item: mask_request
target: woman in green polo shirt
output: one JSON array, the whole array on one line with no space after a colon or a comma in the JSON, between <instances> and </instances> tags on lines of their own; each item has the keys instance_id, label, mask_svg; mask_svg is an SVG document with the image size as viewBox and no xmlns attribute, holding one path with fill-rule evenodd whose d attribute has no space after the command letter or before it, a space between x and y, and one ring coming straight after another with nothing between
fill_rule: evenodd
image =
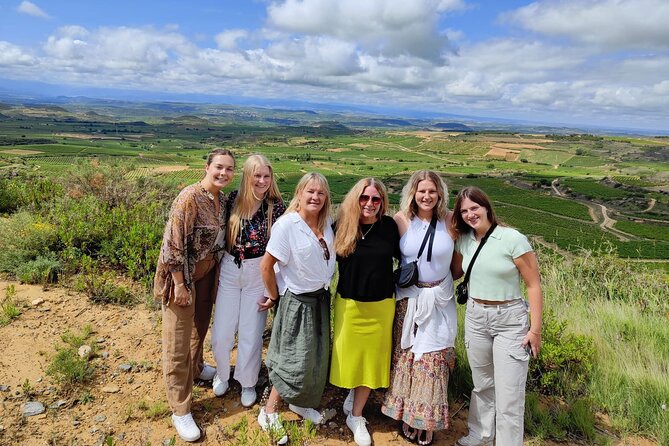
<instances>
[{"instance_id":1,"label":"woman in green polo shirt","mask_svg":"<svg viewBox=\"0 0 669 446\"><path fill-rule=\"evenodd\" d=\"M465 342L474 385L471 396L468 420L469 433L455 444L461 446L492 446L494 440L499 445L512 446L523 445L525 389L530 355L536 357L540 351L543 299L536 256L526 237L515 229L499 225L489 199L485 193L476 187L466 187L457 196L454 207L453 228L458 237L455 249L453 275L458 278L466 271L483 237L492 230L475 261L470 274L469 289L465 320ZM528 301L523 300L520 284L521 277L526 286Z\"/></svg>"}]
</instances>

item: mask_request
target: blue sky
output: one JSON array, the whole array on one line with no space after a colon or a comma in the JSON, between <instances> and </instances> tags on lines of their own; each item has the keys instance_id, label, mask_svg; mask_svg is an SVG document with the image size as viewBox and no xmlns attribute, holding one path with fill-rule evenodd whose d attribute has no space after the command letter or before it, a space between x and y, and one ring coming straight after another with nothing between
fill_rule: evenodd
<instances>
[{"instance_id":1,"label":"blue sky","mask_svg":"<svg viewBox=\"0 0 669 446\"><path fill-rule=\"evenodd\" d=\"M217 95L375 106L390 109L408 109L561 123L669 129L669 0L553 0L549 1L389 0L307 0L133 1L0 1L0 79L60 85L64 87L168 94L183 99L185 95Z\"/></svg>"}]
</instances>

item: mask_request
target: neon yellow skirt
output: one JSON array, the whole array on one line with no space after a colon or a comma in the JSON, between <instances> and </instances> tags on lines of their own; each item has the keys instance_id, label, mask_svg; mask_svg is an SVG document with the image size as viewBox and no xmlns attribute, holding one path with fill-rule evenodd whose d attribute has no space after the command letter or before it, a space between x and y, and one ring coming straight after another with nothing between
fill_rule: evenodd
<instances>
[{"instance_id":1,"label":"neon yellow skirt","mask_svg":"<svg viewBox=\"0 0 669 446\"><path fill-rule=\"evenodd\" d=\"M337 295L334 304L334 332L332 356L329 381L336 386L349 389L361 386L365 386L373 389L388 387L390 378L390 366L392 351L392 328L395 309L395 297L376 302L361 302L350 299L344 299Z\"/></svg>"}]
</instances>

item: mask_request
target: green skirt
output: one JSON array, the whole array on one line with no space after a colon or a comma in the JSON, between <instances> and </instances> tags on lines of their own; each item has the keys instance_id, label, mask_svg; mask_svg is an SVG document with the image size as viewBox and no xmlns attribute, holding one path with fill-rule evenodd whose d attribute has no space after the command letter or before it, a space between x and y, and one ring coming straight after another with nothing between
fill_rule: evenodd
<instances>
[{"instance_id":1,"label":"green skirt","mask_svg":"<svg viewBox=\"0 0 669 446\"><path fill-rule=\"evenodd\" d=\"M334 333L332 359L329 379L332 384L344 388L352 388L363 386L375 389L389 386L392 348L392 330L395 307L395 298L390 298L375 302L363 302L342 298L337 294L334 306Z\"/></svg>"},{"instance_id":2,"label":"green skirt","mask_svg":"<svg viewBox=\"0 0 669 446\"><path fill-rule=\"evenodd\" d=\"M328 290L323 289L314 292L296 295L287 290L285 294L280 300L273 323L272 333L265 362L269 371L270 381L285 402L299 406L314 408L319 406L327 379L330 344L330 294Z\"/></svg>"}]
</instances>

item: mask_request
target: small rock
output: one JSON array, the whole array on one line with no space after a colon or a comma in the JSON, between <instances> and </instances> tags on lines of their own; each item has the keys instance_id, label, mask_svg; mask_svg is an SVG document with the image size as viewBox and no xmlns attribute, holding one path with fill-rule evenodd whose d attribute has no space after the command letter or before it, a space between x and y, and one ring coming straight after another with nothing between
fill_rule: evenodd
<instances>
[{"instance_id":1,"label":"small rock","mask_svg":"<svg viewBox=\"0 0 669 446\"><path fill-rule=\"evenodd\" d=\"M49 406L50 409L58 409L63 406L67 404L67 401L65 400L59 400L54 403L50 405Z\"/></svg>"},{"instance_id":2,"label":"small rock","mask_svg":"<svg viewBox=\"0 0 669 446\"><path fill-rule=\"evenodd\" d=\"M99 431L100 430L96 427L94 427L89 430L91 434L92 433L93 434Z\"/></svg>"},{"instance_id":3,"label":"small rock","mask_svg":"<svg viewBox=\"0 0 669 446\"><path fill-rule=\"evenodd\" d=\"M38 298L31 301L31 305L35 307L40 305L45 302L44 299L40 298Z\"/></svg>"},{"instance_id":4,"label":"small rock","mask_svg":"<svg viewBox=\"0 0 669 446\"><path fill-rule=\"evenodd\" d=\"M126 434L124 433L120 433L117 437L118 441L123 441L125 438Z\"/></svg>"},{"instance_id":5,"label":"small rock","mask_svg":"<svg viewBox=\"0 0 669 446\"><path fill-rule=\"evenodd\" d=\"M37 383L42 382L43 378L42 377L38 377L36 380Z\"/></svg>"},{"instance_id":6,"label":"small rock","mask_svg":"<svg viewBox=\"0 0 669 446\"><path fill-rule=\"evenodd\" d=\"M172 439L167 439L163 440L162 444L164 445L162 446L170 446L172 443Z\"/></svg>"},{"instance_id":7,"label":"small rock","mask_svg":"<svg viewBox=\"0 0 669 446\"><path fill-rule=\"evenodd\" d=\"M331 421L331 422L328 423L328 427L331 429L335 429L339 426L336 423Z\"/></svg>"},{"instance_id":8,"label":"small rock","mask_svg":"<svg viewBox=\"0 0 669 446\"><path fill-rule=\"evenodd\" d=\"M98 343L102 343L106 342L106 339L104 338L98 338L96 342Z\"/></svg>"},{"instance_id":9,"label":"small rock","mask_svg":"<svg viewBox=\"0 0 669 446\"><path fill-rule=\"evenodd\" d=\"M9 390L9 386L5 385L0 385L0 391L4 392L8 392Z\"/></svg>"},{"instance_id":10,"label":"small rock","mask_svg":"<svg viewBox=\"0 0 669 446\"><path fill-rule=\"evenodd\" d=\"M135 377L131 376L127 378L127 382L128 384L132 384L134 382L134 378Z\"/></svg>"},{"instance_id":11,"label":"small rock","mask_svg":"<svg viewBox=\"0 0 669 446\"><path fill-rule=\"evenodd\" d=\"M118 368L123 371L126 372L128 372L132 370L133 366L130 364L124 363L126 364L120 364Z\"/></svg>"},{"instance_id":12,"label":"small rock","mask_svg":"<svg viewBox=\"0 0 669 446\"><path fill-rule=\"evenodd\" d=\"M99 415L98 415L93 419L97 422L102 422L106 421L106 416L101 414Z\"/></svg>"},{"instance_id":13,"label":"small rock","mask_svg":"<svg viewBox=\"0 0 669 446\"><path fill-rule=\"evenodd\" d=\"M35 401L33 402L27 402L23 404L22 408L22 412L23 416L28 417L42 414L47 410L42 403Z\"/></svg>"},{"instance_id":14,"label":"small rock","mask_svg":"<svg viewBox=\"0 0 669 446\"><path fill-rule=\"evenodd\" d=\"M103 359L107 359L109 356L109 352L107 351L103 351L101 354L101 355Z\"/></svg>"},{"instance_id":15,"label":"small rock","mask_svg":"<svg viewBox=\"0 0 669 446\"><path fill-rule=\"evenodd\" d=\"M102 388L102 392L109 393L116 393L120 391L120 389L118 386L114 385L110 385Z\"/></svg>"},{"instance_id":16,"label":"small rock","mask_svg":"<svg viewBox=\"0 0 669 446\"><path fill-rule=\"evenodd\" d=\"M72 425L75 427L80 425L80 421L76 420L73 420Z\"/></svg>"},{"instance_id":17,"label":"small rock","mask_svg":"<svg viewBox=\"0 0 669 446\"><path fill-rule=\"evenodd\" d=\"M82 345L78 350L78 355L82 358L88 358L90 355L92 350L90 346L86 345Z\"/></svg>"}]
</instances>

